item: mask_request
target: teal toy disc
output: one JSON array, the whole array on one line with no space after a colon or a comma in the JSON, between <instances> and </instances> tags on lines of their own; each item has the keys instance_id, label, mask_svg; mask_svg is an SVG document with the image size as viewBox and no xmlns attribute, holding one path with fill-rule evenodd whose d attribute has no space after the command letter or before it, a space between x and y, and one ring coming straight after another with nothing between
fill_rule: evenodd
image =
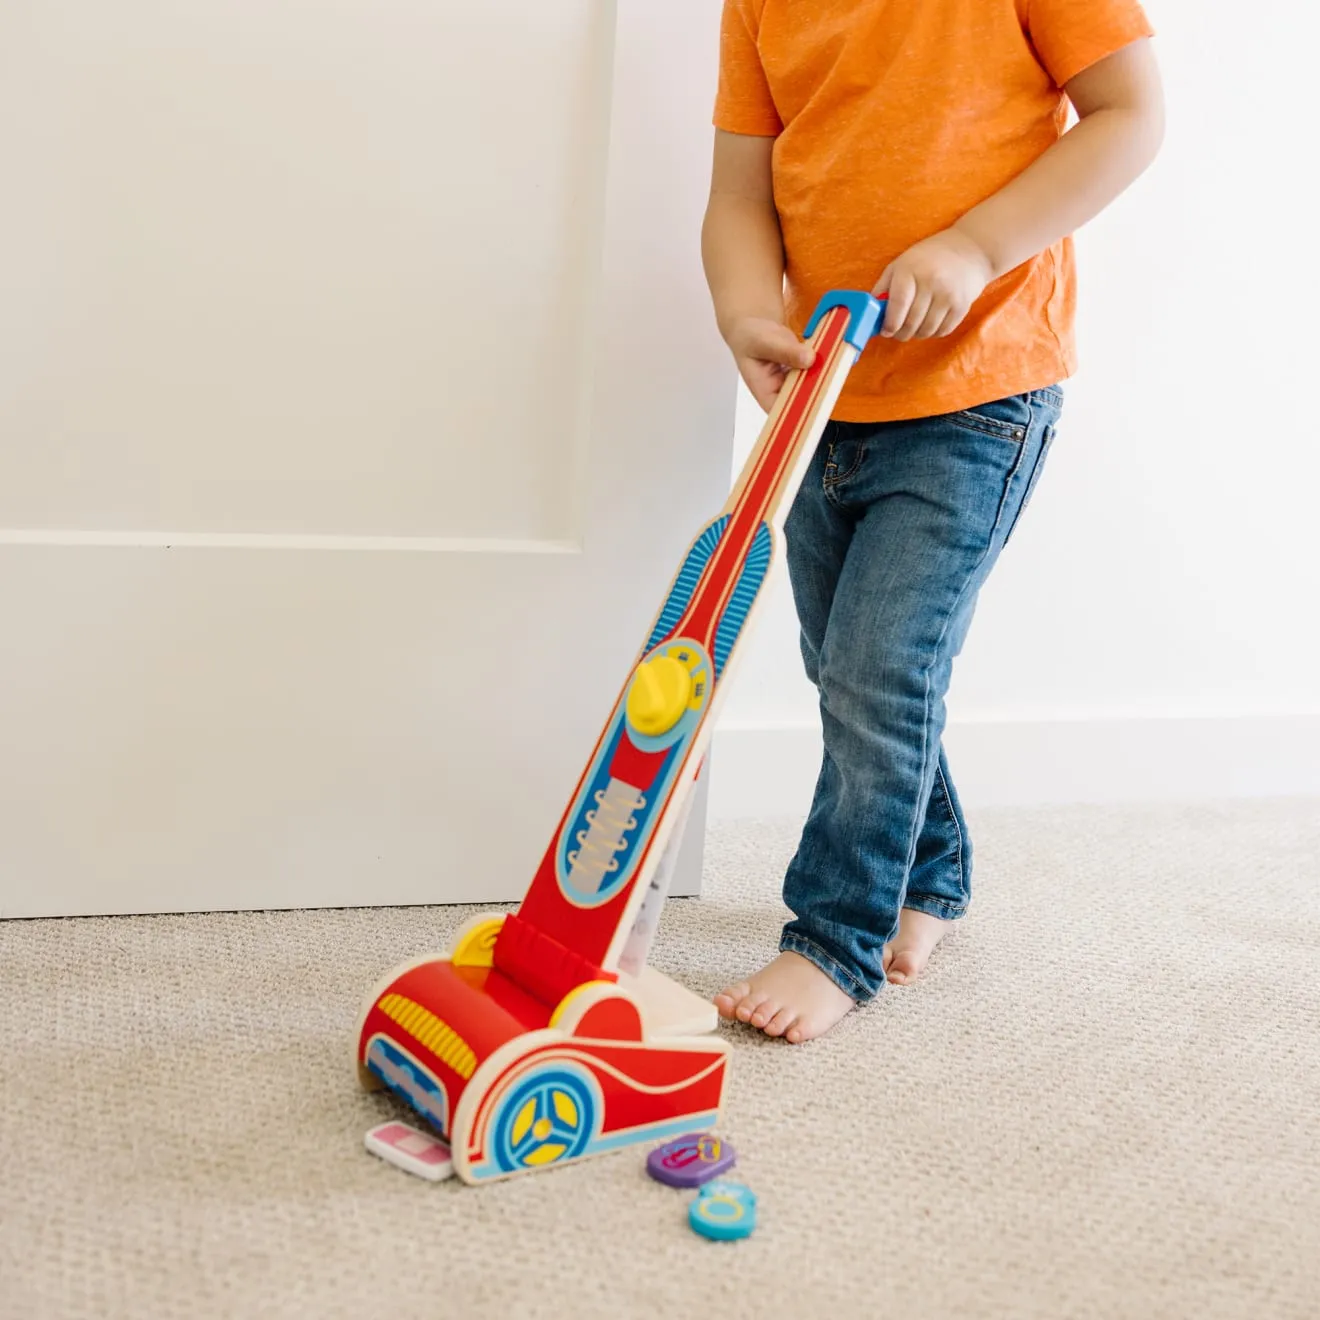
<instances>
[{"instance_id":1,"label":"teal toy disc","mask_svg":"<svg viewBox=\"0 0 1320 1320\"><path fill-rule=\"evenodd\" d=\"M712 1240L735 1240L748 1237L756 1228L756 1198L749 1188L739 1182L715 1181L705 1185L689 1205L689 1223L695 1232Z\"/></svg>"}]
</instances>

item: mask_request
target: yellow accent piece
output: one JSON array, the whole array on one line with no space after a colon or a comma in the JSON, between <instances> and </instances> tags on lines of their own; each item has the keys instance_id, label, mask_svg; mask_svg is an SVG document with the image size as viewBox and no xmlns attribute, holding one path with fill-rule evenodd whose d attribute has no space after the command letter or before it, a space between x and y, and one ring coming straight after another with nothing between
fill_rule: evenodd
<instances>
[{"instance_id":1,"label":"yellow accent piece","mask_svg":"<svg viewBox=\"0 0 1320 1320\"><path fill-rule=\"evenodd\" d=\"M707 690L708 676L706 669L702 667L694 671L692 675L692 697L688 704L688 710L698 710L704 702Z\"/></svg>"},{"instance_id":2,"label":"yellow accent piece","mask_svg":"<svg viewBox=\"0 0 1320 1320\"><path fill-rule=\"evenodd\" d=\"M511 1140L514 1145L520 1144L532 1127L535 1113L535 1098L529 1098L519 1112L513 1125L510 1136Z\"/></svg>"},{"instance_id":3,"label":"yellow accent piece","mask_svg":"<svg viewBox=\"0 0 1320 1320\"><path fill-rule=\"evenodd\" d=\"M552 1093L553 1107L559 1119L571 1128L576 1129L578 1121L578 1109L571 1097L567 1093L557 1090Z\"/></svg>"},{"instance_id":4,"label":"yellow accent piece","mask_svg":"<svg viewBox=\"0 0 1320 1320\"><path fill-rule=\"evenodd\" d=\"M692 674L682 660L671 655L655 656L639 665L627 698L626 709L627 718L632 727L645 736L656 736L671 730L679 721L688 707L693 687Z\"/></svg>"},{"instance_id":5,"label":"yellow accent piece","mask_svg":"<svg viewBox=\"0 0 1320 1320\"><path fill-rule=\"evenodd\" d=\"M615 989L614 983L606 981L588 981L580 984L568 992L559 1003L549 1019L548 1027L558 1027L562 1018L577 998L585 992L593 990L597 987L603 986L611 990Z\"/></svg>"},{"instance_id":6,"label":"yellow accent piece","mask_svg":"<svg viewBox=\"0 0 1320 1320\"><path fill-rule=\"evenodd\" d=\"M560 1143L548 1143L541 1146L524 1157L523 1163L532 1166L542 1166L553 1162L566 1153L567 1146Z\"/></svg>"},{"instance_id":7,"label":"yellow accent piece","mask_svg":"<svg viewBox=\"0 0 1320 1320\"><path fill-rule=\"evenodd\" d=\"M553 1129L553 1125L550 1119L543 1117L534 1123L532 1131L534 1138L539 1142L543 1142L551 1133Z\"/></svg>"},{"instance_id":8,"label":"yellow accent piece","mask_svg":"<svg viewBox=\"0 0 1320 1320\"><path fill-rule=\"evenodd\" d=\"M703 663L702 654L683 644L669 647L666 653L676 659L694 673L702 667Z\"/></svg>"},{"instance_id":9,"label":"yellow accent piece","mask_svg":"<svg viewBox=\"0 0 1320 1320\"><path fill-rule=\"evenodd\" d=\"M423 1006L402 995L392 993L384 996L378 1003L382 1011L465 1080L471 1077L476 1068L476 1056L468 1044L449 1026Z\"/></svg>"},{"instance_id":10,"label":"yellow accent piece","mask_svg":"<svg viewBox=\"0 0 1320 1320\"><path fill-rule=\"evenodd\" d=\"M481 923L468 932L454 949L450 959L453 966L493 967L493 948L504 921L504 917L497 917Z\"/></svg>"}]
</instances>

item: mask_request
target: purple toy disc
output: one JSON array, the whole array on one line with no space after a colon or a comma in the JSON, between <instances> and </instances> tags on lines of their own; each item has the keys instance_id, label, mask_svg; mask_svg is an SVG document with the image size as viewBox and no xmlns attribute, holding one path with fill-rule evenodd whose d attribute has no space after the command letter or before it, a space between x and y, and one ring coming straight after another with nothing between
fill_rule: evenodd
<instances>
[{"instance_id":1,"label":"purple toy disc","mask_svg":"<svg viewBox=\"0 0 1320 1320\"><path fill-rule=\"evenodd\" d=\"M690 1133L677 1138L651 1151L647 1159L647 1170L652 1177L670 1186L686 1188L697 1187L726 1172L736 1164L736 1152L730 1143L711 1133Z\"/></svg>"}]
</instances>

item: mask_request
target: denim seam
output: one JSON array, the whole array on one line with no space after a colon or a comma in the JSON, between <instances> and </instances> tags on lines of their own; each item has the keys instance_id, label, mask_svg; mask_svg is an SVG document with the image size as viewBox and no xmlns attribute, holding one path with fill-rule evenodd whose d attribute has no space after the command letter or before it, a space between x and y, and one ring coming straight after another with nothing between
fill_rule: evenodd
<instances>
[{"instance_id":1,"label":"denim seam","mask_svg":"<svg viewBox=\"0 0 1320 1320\"><path fill-rule=\"evenodd\" d=\"M827 465L823 480L823 485L827 493L831 492L835 487L851 478L860 468L866 457L867 452L865 446L862 442L854 442L856 447L856 456L853 462L845 472L840 473L832 457ZM835 469L834 474L829 473L831 464Z\"/></svg>"},{"instance_id":2,"label":"denim seam","mask_svg":"<svg viewBox=\"0 0 1320 1320\"><path fill-rule=\"evenodd\" d=\"M873 997L874 992L870 991L865 985L813 940L796 933L786 933L781 936L780 950L796 952L803 956L808 956L810 960L818 960L832 969L836 979L845 982L840 987L853 998L859 1001Z\"/></svg>"},{"instance_id":3,"label":"denim seam","mask_svg":"<svg viewBox=\"0 0 1320 1320\"><path fill-rule=\"evenodd\" d=\"M944 621L931 656L923 666L923 733L921 753L921 763L924 768L929 756L930 696L932 672L951 621L956 615L972 582L990 554L1008 502L1008 494L1021 467L1026 444L1018 445L1016 457L1006 480L996 517L982 554L966 579ZM907 866L909 874L914 860L920 817L919 809L913 808L907 855ZM1031 408L1029 403L1028 429L1031 424Z\"/></svg>"},{"instance_id":4,"label":"denim seam","mask_svg":"<svg viewBox=\"0 0 1320 1320\"><path fill-rule=\"evenodd\" d=\"M1056 423L1051 422L1046 424L1031 472L1028 476L1022 499L1005 533L1004 541L1005 547L1011 539L1033 493L1039 475L1043 467L1047 453L1054 439Z\"/></svg>"},{"instance_id":5,"label":"denim seam","mask_svg":"<svg viewBox=\"0 0 1320 1320\"><path fill-rule=\"evenodd\" d=\"M965 874L964 847L964 836L953 807L951 795L942 768L937 760L935 790L942 796L946 813L953 826L957 841L955 863L959 877L960 905L936 898L920 895L913 896L923 903L939 907L945 915L955 912L959 915L965 910L970 897ZM905 897L904 906L912 906Z\"/></svg>"},{"instance_id":6,"label":"denim seam","mask_svg":"<svg viewBox=\"0 0 1320 1320\"><path fill-rule=\"evenodd\" d=\"M908 909L925 912L947 919L956 920L964 916L967 910L967 905L951 903L941 899L918 897L915 902L905 901L903 906Z\"/></svg>"},{"instance_id":7,"label":"denim seam","mask_svg":"<svg viewBox=\"0 0 1320 1320\"><path fill-rule=\"evenodd\" d=\"M993 543L1003 521L1008 501L1009 492L1022 467L1022 461L1026 451L1026 446L1024 442L1019 448L1019 452L1007 479L995 521L986 548L973 573L973 577L989 555ZM1034 420L1034 410L1029 402L1028 407L1029 413L1024 435L1029 433ZM941 643L948 626L947 619L940 638ZM959 595L959 605L966 589L964 585L964 592Z\"/></svg>"},{"instance_id":8,"label":"denim seam","mask_svg":"<svg viewBox=\"0 0 1320 1320\"><path fill-rule=\"evenodd\" d=\"M962 829L953 806L945 775L941 766L937 761L936 775L949 817L953 824L957 840L956 862L959 878L960 893L963 904L967 902L969 895L964 866L964 839Z\"/></svg>"},{"instance_id":9,"label":"denim seam","mask_svg":"<svg viewBox=\"0 0 1320 1320\"><path fill-rule=\"evenodd\" d=\"M949 415L949 419L954 425L1007 442L1020 445L1024 442L1030 422L1025 427L999 419L984 417L970 410L961 410Z\"/></svg>"}]
</instances>

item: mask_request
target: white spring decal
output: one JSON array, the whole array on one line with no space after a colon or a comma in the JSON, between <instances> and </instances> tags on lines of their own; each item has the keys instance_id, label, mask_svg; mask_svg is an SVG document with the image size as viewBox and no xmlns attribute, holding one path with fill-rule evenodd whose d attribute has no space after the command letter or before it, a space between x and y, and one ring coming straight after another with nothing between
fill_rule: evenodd
<instances>
[{"instance_id":1,"label":"white spring decal","mask_svg":"<svg viewBox=\"0 0 1320 1320\"><path fill-rule=\"evenodd\" d=\"M606 788L595 792L596 809L586 811L585 818L590 828L576 832L579 848L568 853L567 858L571 868L569 880L579 892L598 892L605 875L616 872L619 867L618 853L627 848L626 834L637 826L636 813L646 806L646 798L630 785L612 778Z\"/></svg>"}]
</instances>

